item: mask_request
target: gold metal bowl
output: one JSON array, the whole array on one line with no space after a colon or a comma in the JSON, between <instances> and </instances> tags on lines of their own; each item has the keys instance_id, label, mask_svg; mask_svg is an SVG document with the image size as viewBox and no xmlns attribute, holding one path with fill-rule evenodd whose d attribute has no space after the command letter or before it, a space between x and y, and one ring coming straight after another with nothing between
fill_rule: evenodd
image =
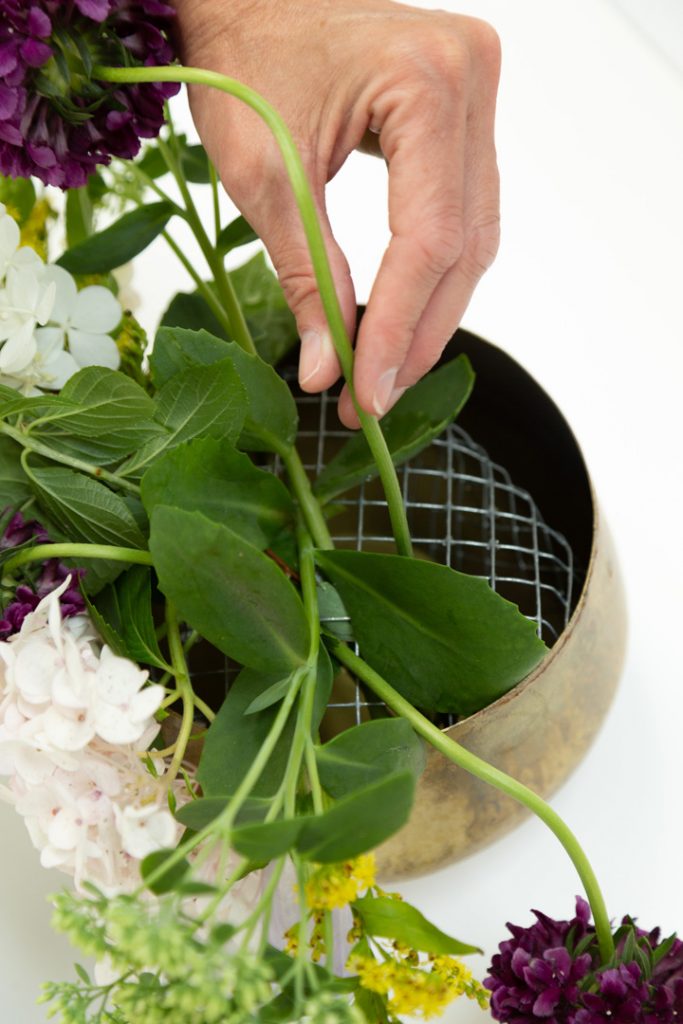
<instances>
[{"instance_id":1,"label":"gold metal bowl","mask_svg":"<svg viewBox=\"0 0 683 1024\"><path fill-rule=\"evenodd\" d=\"M548 522L566 536L585 575L578 583L576 604L568 624L540 666L509 693L486 708L444 730L455 741L547 797L561 785L585 755L608 710L622 669L626 634L626 610L618 568L609 532L598 506L578 444L560 411L533 378L503 351L461 330L451 342L449 355L467 351L477 373L475 392L459 421L533 496ZM432 871L477 851L515 827L528 813L516 802L467 774L431 748L409 823L378 850L378 867L383 878L411 877Z\"/></svg>"}]
</instances>

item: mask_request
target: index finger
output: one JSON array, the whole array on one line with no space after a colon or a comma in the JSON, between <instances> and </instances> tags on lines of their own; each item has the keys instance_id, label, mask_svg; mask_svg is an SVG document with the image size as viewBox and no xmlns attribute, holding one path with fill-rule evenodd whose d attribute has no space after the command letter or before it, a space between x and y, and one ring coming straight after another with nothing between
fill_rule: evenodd
<instances>
[{"instance_id":1,"label":"index finger","mask_svg":"<svg viewBox=\"0 0 683 1024\"><path fill-rule=\"evenodd\" d=\"M392 237L375 280L357 338L354 380L357 400L365 411L381 416L391 405L397 376L409 350L416 327L434 291L461 254L464 243L464 179L467 100L462 86L452 89L426 90L420 87L397 98L384 97L385 115L379 124L381 145L389 165L389 221Z\"/></svg>"}]
</instances>

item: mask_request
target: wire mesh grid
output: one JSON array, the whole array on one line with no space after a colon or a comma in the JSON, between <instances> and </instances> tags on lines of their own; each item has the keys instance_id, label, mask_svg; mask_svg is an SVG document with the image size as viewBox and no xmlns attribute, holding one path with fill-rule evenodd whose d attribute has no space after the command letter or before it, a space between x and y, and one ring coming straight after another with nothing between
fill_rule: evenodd
<instances>
[{"instance_id":1,"label":"wire mesh grid","mask_svg":"<svg viewBox=\"0 0 683 1024\"><path fill-rule=\"evenodd\" d=\"M506 469L492 461L484 450L461 427L453 425L421 453L398 469L415 555L449 565L453 569L487 579L493 588L535 622L539 636L551 647L566 626L572 613L575 572L572 551L566 539L545 523L530 493L515 485ZM336 546L376 552L394 552L387 508L378 479L367 481L335 502L329 525ZM311 474L317 476L350 436L338 422L334 392L318 395L297 394L300 427L298 443L304 465ZM379 705L358 686L349 681L335 686L329 707L344 714L347 726L366 720ZM216 694L216 682L226 693L237 667L217 651L201 651L201 664L190 658L190 670ZM338 615L327 615L321 621L336 632L349 621ZM271 468L279 474L281 467L276 459ZM443 724L452 724L453 716L443 716Z\"/></svg>"}]
</instances>

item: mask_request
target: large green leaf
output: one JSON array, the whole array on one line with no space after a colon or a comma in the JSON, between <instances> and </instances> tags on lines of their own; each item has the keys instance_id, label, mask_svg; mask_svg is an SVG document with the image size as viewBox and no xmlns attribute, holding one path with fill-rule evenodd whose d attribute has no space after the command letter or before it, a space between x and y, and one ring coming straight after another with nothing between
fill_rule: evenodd
<instances>
[{"instance_id":1,"label":"large green leaf","mask_svg":"<svg viewBox=\"0 0 683 1024\"><path fill-rule=\"evenodd\" d=\"M425 762L424 744L406 720L397 718L386 718L363 723L346 730L323 745L316 748L316 758L321 783L330 795L338 799L369 783L400 771L410 772L417 778L423 770Z\"/></svg>"},{"instance_id":2,"label":"large green leaf","mask_svg":"<svg viewBox=\"0 0 683 1024\"><path fill-rule=\"evenodd\" d=\"M21 447L8 437L0 435L0 512L6 507L17 508L28 498L33 495L28 481L20 462Z\"/></svg>"},{"instance_id":3,"label":"large green leaf","mask_svg":"<svg viewBox=\"0 0 683 1024\"><path fill-rule=\"evenodd\" d=\"M167 505L202 513L210 519L223 524L260 549L268 547L270 542L294 516L294 505L287 488L273 474L255 467L250 458L226 442L208 438L198 438L177 448L161 457L144 475L141 482L142 499L149 515L156 505Z\"/></svg>"},{"instance_id":4,"label":"large green leaf","mask_svg":"<svg viewBox=\"0 0 683 1024\"><path fill-rule=\"evenodd\" d=\"M164 437L167 433L164 427L152 419L155 411L155 403L145 391L129 377L122 373L101 367L87 367L67 381L52 407L46 407L43 399L32 399L36 404L33 413L41 421L32 426L32 434L39 434L42 441L54 449L100 464L107 464L119 460L154 438ZM31 415L33 407L29 405L22 411Z\"/></svg>"},{"instance_id":5,"label":"large green leaf","mask_svg":"<svg viewBox=\"0 0 683 1024\"><path fill-rule=\"evenodd\" d=\"M163 347L164 329L176 327L194 331L204 330L223 340L229 340L224 328L204 297L197 292L192 293L178 293L174 296L162 317L160 327L152 352L150 364L155 385L160 386L176 371L191 363L181 359L179 365L172 367L172 372L165 374L158 364L164 359Z\"/></svg>"},{"instance_id":6,"label":"large green leaf","mask_svg":"<svg viewBox=\"0 0 683 1024\"><path fill-rule=\"evenodd\" d=\"M168 666L159 648L152 614L151 597L151 570L143 566L133 566L110 585L100 592L94 602L98 613L105 624L105 640L116 653L136 661L166 670Z\"/></svg>"},{"instance_id":7,"label":"large green leaf","mask_svg":"<svg viewBox=\"0 0 683 1024\"><path fill-rule=\"evenodd\" d=\"M225 359L228 354L227 346L228 342L219 331L211 330L200 317L189 323L182 323L186 311L188 320L192 318L191 303L185 311L185 299L192 299L195 297L178 294L173 301L179 300L180 305L174 316L170 317L173 302L165 314L179 323L162 324L156 334L150 360L150 368L155 387L162 388L178 373L191 367L212 365Z\"/></svg>"},{"instance_id":8,"label":"large green leaf","mask_svg":"<svg viewBox=\"0 0 683 1024\"><path fill-rule=\"evenodd\" d=\"M208 437L234 442L241 432L247 405L245 391L230 359L225 359L213 366L193 366L173 376L158 392L154 417L167 430L163 435L148 442L119 469L120 474L138 475L162 453L196 437Z\"/></svg>"},{"instance_id":9,"label":"large green leaf","mask_svg":"<svg viewBox=\"0 0 683 1024\"><path fill-rule=\"evenodd\" d=\"M249 327L260 355L267 363L276 364L298 341L296 323L287 303L277 278L268 265L263 252L259 252L250 260L229 274L245 315Z\"/></svg>"},{"instance_id":10,"label":"large green leaf","mask_svg":"<svg viewBox=\"0 0 683 1024\"><path fill-rule=\"evenodd\" d=\"M270 365L257 356L246 353L236 342L226 342L204 330L194 331L177 327L160 329L156 336L152 359L152 372L157 386L165 385L180 371L191 366L208 366L230 358L246 392L248 407L238 446L250 450L272 451L290 446L295 440L298 424L298 416L295 403L288 386Z\"/></svg>"},{"instance_id":11,"label":"large green leaf","mask_svg":"<svg viewBox=\"0 0 683 1024\"><path fill-rule=\"evenodd\" d=\"M460 356L429 374L405 393L399 401L382 420L382 428L388 448L396 465L406 461L430 444L458 414L470 395L474 381L474 374L467 356ZM331 460L317 478L314 488L321 500L326 501L377 474L377 468L364 435L360 432L352 435L335 457Z\"/></svg>"},{"instance_id":12,"label":"large green leaf","mask_svg":"<svg viewBox=\"0 0 683 1024\"><path fill-rule=\"evenodd\" d=\"M318 563L337 588L351 617L355 636L364 659L410 701L425 710L471 714L503 695L537 665L547 649L536 635L535 624L523 616L515 606L495 593L485 580L457 572L445 566L399 556L339 550L316 553Z\"/></svg>"},{"instance_id":13,"label":"large green leaf","mask_svg":"<svg viewBox=\"0 0 683 1024\"><path fill-rule=\"evenodd\" d=\"M198 770L198 779L206 798L225 798L235 792L262 746L280 708L273 705L255 714L245 715L247 709L257 697L278 681L278 672L265 673L245 668L230 687L228 694L207 733ZM253 797L272 797L280 786L287 764L294 726L293 716L290 720L252 793ZM326 708L332 684L332 667L327 653L322 650L319 660L312 729L316 731ZM203 815L208 811L211 821L217 809L214 805L194 811L194 823L207 819L195 815ZM179 817L186 825L190 823L179 811Z\"/></svg>"},{"instance_id":14,"label":"large green leaf","mask_svg":"<svg viewBox=\"0 0 683 1024\"><path fill-rule=\"evenodd\" d=\"M105 273L118 267L132 259L146 248L164 229L174 210L173 204L161 201L140 207L124 215L113 224L65 252L57 263L73 274L98 274Z\"/></svg>"},{"instance_id":15,"label":"large green leaf","mask_svg":"<svg viewBox=\"0 0 683 1024\"><path fill-rule=\"evenodd\" d=\"M34 485L39 502L47 511L52 521L67 539L76 542L82 541L97 544L116 545L142 549L146 547L145 540L134 518L122 498L98 481L63 467L44 467L30 466L29 475Z\"/></svg>"},{"instance_id":16,"label":"large green leaf","mask_svg":"<svg viewBox=\"0 0 683 1024\"><path fill-rule=\"evenodd\" d=\"M156 506L151 515L150 547L161 590L175 605L183 619L211 643L240 663L267 672L280 672L280 677L306 660L309 644L308 627L301 600L295 588L272 560L227 527L212 521L202 514L164 506Z\"/></svg>"},{"instance_id":17,"label":"large green leaf","mask_svg":"<svg viewBox=\"0 0 683 1024\"><path fill-rule=\"evenodd\" d=\"M376 937L391 939L413 949L432 954L460 956L483 952L477 947L463 943L445 933L426 919L421 912L404 901L384 895L375 896L367 895L352 904L354 912L360 916L367 934Z\"/></svg>"},{"instance_id":18,"label":"large green leaf","mask_svg":"<svg viewBox=\"0 0 683 1024\"><path fill-rule=\"evenodd\" d=\"M372 849L395 833L407 822L412 805L415 786L415 776L409 772L399 772L367 786L340 800L324 813L307 818L301 830L297 842L297 849L305 858L321 863L337 862L353 858Z\"/></svg>"}]
</instances>

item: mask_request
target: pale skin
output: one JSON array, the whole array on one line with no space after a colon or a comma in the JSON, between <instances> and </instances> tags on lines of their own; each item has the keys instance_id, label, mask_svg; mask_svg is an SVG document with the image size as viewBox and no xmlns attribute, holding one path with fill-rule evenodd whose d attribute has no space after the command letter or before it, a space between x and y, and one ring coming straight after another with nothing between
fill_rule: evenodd
<instances>
[{"instance_id":1,"label":"pale skin","mask_svg":"<svg viewBox=\"0 0 683 1024\"><path fill-rule=\"evenodd\" d=\"M382 417L404 392L434 366L463 315L477 283L496 255L499 236L499 187L494 140L494 120L501 51L495 31L483 21L440 11L428 11L385 0L176 0L182 61L233 76L263 94L285 119L300 150L314 194L347 327L353 338L357 303L347 260L334 238L325 207L325 187L356 147L382 154L388 165L390 242L383 257L355 342L354 384L358 403L367 412ZM257 115L234 98L195 86L190 92L192 112L201 137L231 198L265 242L302 337L298 378L304 391L315 392L328 388L339 376L339 365L330 340L298 214L277 147ZM339 401L339 416L348 427L359 423L346 388Z\"/></svg>"}]
</instances>

